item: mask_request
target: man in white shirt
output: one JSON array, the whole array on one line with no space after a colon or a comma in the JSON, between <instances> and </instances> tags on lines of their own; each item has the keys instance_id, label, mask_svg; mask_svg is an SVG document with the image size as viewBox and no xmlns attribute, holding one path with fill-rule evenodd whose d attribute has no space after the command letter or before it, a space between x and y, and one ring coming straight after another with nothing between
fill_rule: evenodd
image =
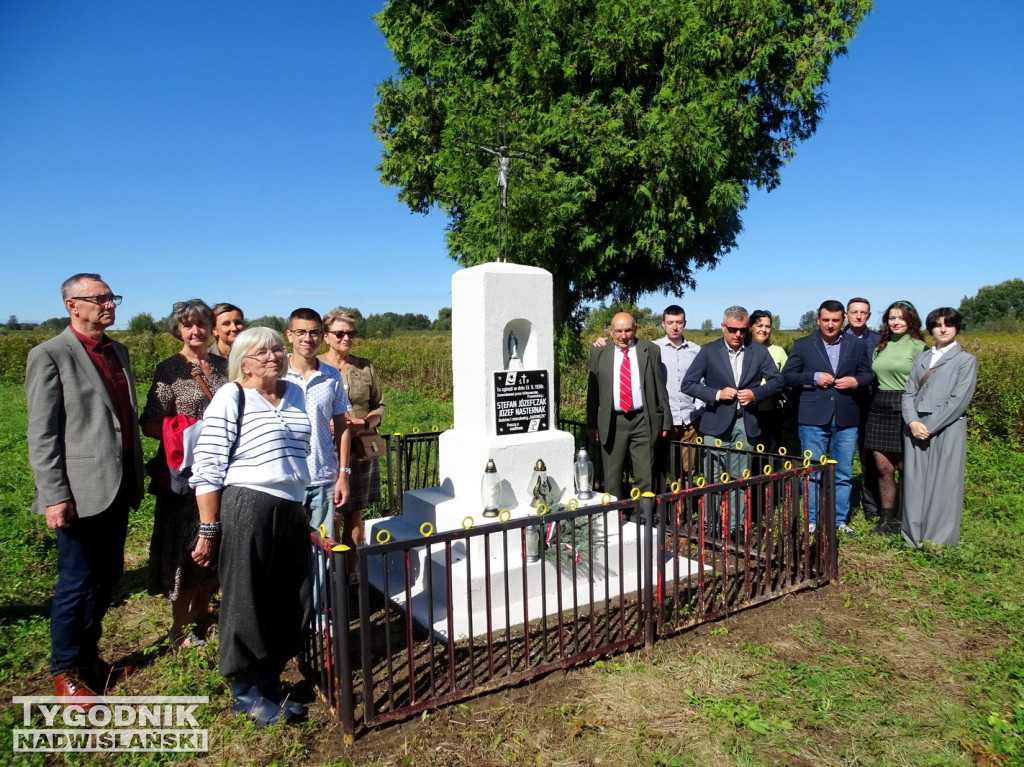
<instances>
[{"instance_id":1,"label":"man in white shirt","mask_svg":"<svg viewBox=\"0 0 1024 767\"><path fill-rule=\"evenodd\" d=\"M692 470L694 464L693 451L685 447L681 448L680 461L670 463L671 442L694 444L698 435L697 429L704 403L682 392L681 386L683 378L700 349L700 345L685 338L686 317L684 309L675 303L664 310L661 324L666 336L653 342L660 347L662 373L665 377L673 424L668 440L662 443L664 450L658 465L663 470L668 470L670 478L677 465L680 472L679 480L684 480Z\"/></svg>"},{"instance_id":2,"label":"man in white shirt","mask_svg":"<svg viewBox=\"0 0 1024 767\"><path fill-rule=\"evenodd\" d=\"M322 338L322 323L320 315L312 309L301 308L291 312L287 334L293 350L289 356L285 379L299 386L304 392L306 412L312 428L310 451L307 458L310 477L303 504L310 517L310 525L314 530L324 526L328 538L335 539L335 509L343 505L349 494L349 434L344 416L352 409L338 370L318 360L317 354Z\"/></svg>"}]
</instances>

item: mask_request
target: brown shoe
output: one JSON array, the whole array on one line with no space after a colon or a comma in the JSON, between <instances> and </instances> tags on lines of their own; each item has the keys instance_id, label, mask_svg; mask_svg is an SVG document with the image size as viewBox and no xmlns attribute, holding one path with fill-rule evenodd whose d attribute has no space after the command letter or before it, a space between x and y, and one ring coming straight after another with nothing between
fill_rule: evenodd
<instances>
[{"instance_id":1,"label":"brown shoe","mask_svg":"<svg viewBox=\"0 0 1024 767\"><path fill-rule=\"evenodd\" d=\"M96 688L105 691L114 686L122 682L131 674L135 671L134 667L128 664L120 665L112 665L103 660L101 657L97 656L94 665L94 673L92 678L95 683Z\"/></svg>"},{"instance_id":2,"label":"brown shoe","mask_svg":"<svg viewBox=\"0 0 1024 767\"><path fill-rule=\"evenodd\" d=\"M77 702L76 699L87 697L97 697L96 693L84 682L77 670L69 669L57 674L54 678L55 695L64 699L64 705L78 705L85 709L91 708L94 704L90 702Z\"/></svg>"}]
</instances>

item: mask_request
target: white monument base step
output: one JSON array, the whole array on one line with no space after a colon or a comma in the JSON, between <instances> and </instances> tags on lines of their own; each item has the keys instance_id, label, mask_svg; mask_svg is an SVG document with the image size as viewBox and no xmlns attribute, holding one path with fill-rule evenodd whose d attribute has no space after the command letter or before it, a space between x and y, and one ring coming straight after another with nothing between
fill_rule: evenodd
<instances>
[{"instance_id":1,"label":"white monument base step","mask_svg":"<svg viewBox=\"0 0 1024 767\"><path fill-rule=\"evenodd\" d=\"M574 552L565 546L572 538L563 533L557 561L550 548L545 548L539 561L531 562L524 560L522 530L494 524L495 532L451 542L451 570L444 543L432 543L428 568L426 545L414 547L409 553L408 581L404 552L393 552L386 557L387 585L385 589L384 557L372 557L369 562L369 583L405 612L411 598L411 616L415 623L444 641L451 635L457 640L499 632L561 611L582 614L639 591L638 548L643 546L644 531L631 521L623 525L620 537L616 510L595 517L595 531L607 524L608 536L595 532L593 551ZM393 540L424 540L412 520L393 517L370 521L367 528L387 529ZM699 565L695 561L665 553L666 572L686 577L699 573ZM517 510L516 518L534 512L528 507ZM649 578L657 578L657 561L653 561ZM368 539L375 540L370 529Z\"/></svg>"}]
</instances>

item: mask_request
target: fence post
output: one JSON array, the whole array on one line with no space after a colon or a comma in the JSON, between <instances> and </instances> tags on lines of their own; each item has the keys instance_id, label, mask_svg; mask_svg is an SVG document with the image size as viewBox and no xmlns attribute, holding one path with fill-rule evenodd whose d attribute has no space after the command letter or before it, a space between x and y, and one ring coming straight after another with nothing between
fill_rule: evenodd
<instances>
[{"instance_id":1,"label":"fence post","mask_svg":"<svg viewBox=\"0 0 1024 767\"><path fill-rule=\"evenodd\" d=\"M354 694L352 684L350 623L349 606L349 583L347 558L350 547L339 544L331 548L332 568L332 576L330 580L334 610L331 617L331 632L332 650L334 655L335 685L338 692L338 713L342 731L342 737L344 745L351 745L354 741Z\"/></svg>"},{"instance_id":2,"label":"fence post","mask_svg":"<svg viewBox=\"0 0 1024 767\"><path fill-rule=\"evenodd\" d=\"M654 566L654 536L655 532L653 523L654 493L648 491L643 493L639 501L643 527L643 572L638 574L639 582L642 587L642 592L644 616L644 631L645 645L650 648L654 643L655 630L653 608L653 598L654 586L651 574Z\"/></svg>"}]
</instances>

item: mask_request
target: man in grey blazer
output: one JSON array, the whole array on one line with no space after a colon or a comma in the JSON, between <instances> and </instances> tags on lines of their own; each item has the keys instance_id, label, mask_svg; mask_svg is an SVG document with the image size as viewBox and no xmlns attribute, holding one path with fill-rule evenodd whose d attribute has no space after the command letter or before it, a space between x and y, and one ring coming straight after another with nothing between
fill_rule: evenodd
<instances>
[{"instance_id":1,"label":"man in grey blazer","mask_svg":"<svg viewBox=\"0 0 1024 767\"><path fill-rule=\"evenodd\" d=\"M628 312L614 315L610 326L613 344L591 349L587 404L587 426L590 439L600 444L602 453L604 490L617 498L623 498L623 473L627 453L631 456L635 486L643 492L654 490L653 468L657 441L667 436L672 427L672 417L666 388L661 372L661 357L659 347L653 342L635 339L636 327L634 318Z\"/></svg>"},{"instance_id":2,"label":"man in grey blazer","mask_svg":"<svg viewBox=\"0 0 1024 767\"><path fill-rule=\"evenodd\" d=\"M62 296L72 324L63 333L33 348L28 355L25 379L28 419L29 457L35 479L34 513L45 514L47 525L56 531L58 580L51 606L51 668L57 696L72 698L102 693L106 687L126 675L128 669L108 666L97 652L104 616L109 606L114 586L122 574L129 511L142 497L143 471L135 389L126 348L104 333L115 322L115 308L121 300L96 273L72 275L62 286Z\"/></svg>"}]
</instances>

